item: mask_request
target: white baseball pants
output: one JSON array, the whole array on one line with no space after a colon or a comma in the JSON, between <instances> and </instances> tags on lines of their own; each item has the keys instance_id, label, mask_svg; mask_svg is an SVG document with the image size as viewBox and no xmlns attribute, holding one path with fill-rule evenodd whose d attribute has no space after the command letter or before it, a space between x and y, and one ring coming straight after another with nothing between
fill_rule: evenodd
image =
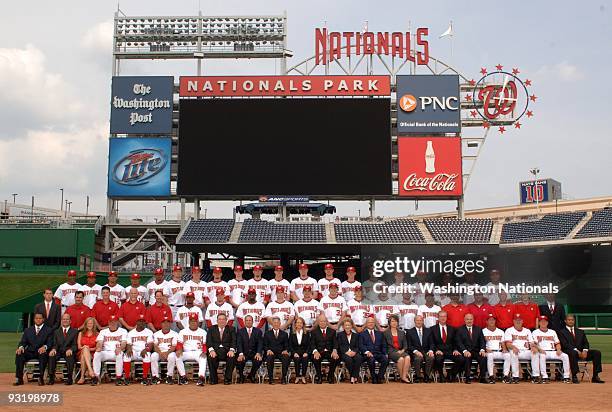
<instances>
[{"instance_id":1,"label":"white baseball pants","mask_svg":"<svg viewBox=\"0 0 612 412\"><path fill-rule=\"evenodd\" d=\"M207 364L207 356L201 356L202 352L200 351L184 351L181 356L176 358L176 366L180 376L185 376L186 373L185 368L184 361L197 361L199 369L198 374L201 377L205 377Z\"/></svg>"}]
</instances>

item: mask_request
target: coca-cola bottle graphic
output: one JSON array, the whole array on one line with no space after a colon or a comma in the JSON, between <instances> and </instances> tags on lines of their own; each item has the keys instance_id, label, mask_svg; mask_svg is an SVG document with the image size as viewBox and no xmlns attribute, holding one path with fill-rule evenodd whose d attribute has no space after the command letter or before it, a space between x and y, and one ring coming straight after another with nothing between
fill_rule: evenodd
<instances>
[{"instance_id":1,"label":"coca-cola bottle graphic","mask_svg":"<svg viewBox=\"0 0 612 412\"><path fill-rule=\"evenodd\" d=\"M432 141L427 141L427 145L425 153L425 171L428 175L429 174L435 173L435 154Z\"/></svg>"}]
</instances>

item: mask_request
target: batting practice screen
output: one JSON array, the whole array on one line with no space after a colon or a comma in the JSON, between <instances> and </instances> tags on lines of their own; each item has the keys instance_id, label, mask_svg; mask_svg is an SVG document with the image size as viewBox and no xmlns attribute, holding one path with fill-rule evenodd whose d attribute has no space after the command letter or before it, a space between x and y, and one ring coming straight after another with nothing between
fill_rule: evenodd
<instances>
[{"instance_id":1,"label":"batting practice screen","mask_svg":"<svg viewBox=\"0 0 612 412\"><path fill-rule=\"evenodd\" d=\"M280 99L182 99L180 104L178 179L177 191L180 196L194 196L214 198L236 198L269 195L349 196L365 197L391 194L390 100L381 98L337 99L314 98L302 99Z\"/></svg>"}]
</instances>

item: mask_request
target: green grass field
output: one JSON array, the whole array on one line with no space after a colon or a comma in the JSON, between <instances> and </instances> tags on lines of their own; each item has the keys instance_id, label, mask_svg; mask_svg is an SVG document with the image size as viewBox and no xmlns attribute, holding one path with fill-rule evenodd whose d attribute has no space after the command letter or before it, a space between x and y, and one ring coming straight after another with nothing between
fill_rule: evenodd
<instances>
[{"instance_id":1,"label":"green grass field","mask_svg":"<svg viewBox=\"0 0 612 412\"><path fill-rule=\"evenodd\" d=\"M0 372L14 372L15 350L21 335L16 333L0 333ZM589 342L592 347L602 351L603 363L612 364L612 335L591 335L589 338Z\"/></svg>"},{"instance_id":2,"label":"green grass field","mask_svg":"<svg viewBox=\"0 0 612 412\"><path fill-rule=\"evenodd\" d=\"M54 287L64 281L66 277L64 274L0 274L0 284L2 287L2 294L0 294L0 307L20 299L38 292L42 292L46 287Z\"/></svg>"}]
</instances>

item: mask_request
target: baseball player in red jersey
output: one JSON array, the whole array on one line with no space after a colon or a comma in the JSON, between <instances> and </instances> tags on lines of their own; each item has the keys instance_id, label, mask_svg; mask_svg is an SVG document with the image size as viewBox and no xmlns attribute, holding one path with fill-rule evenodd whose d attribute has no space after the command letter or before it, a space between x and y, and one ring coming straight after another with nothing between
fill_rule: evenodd
<instances>
[{"instance_id":1,"label":"baseball player in red jersey","mask_svg":"<svg viewBox=\"0 0 612 412\"><path fill-rule=\"evenodd\" d=\"M97 302L93 307L92 312L95 318L98 328L100 329L107 328L109 320L111 316L116 316L119 310L119 306L109 298L111 292L109 286L103 286L101 293L102 299Z\"/></svg>"},{"instance_id":2,"label":"baseball player in red jersey","mask_svg":"<svg viewBox=\"0 0 612 412\"><path fill-rule=\"evenodd\" d=\"M459 302L459 295L455 293L450 295L451 303L446 305L442 308L446 313L447 311L448 319L447 323L451 326L455 328L461 327L464 323L464 318L466 313L468 313L468 308L464 305Z\"/></svg>"},{"instance_id":3,"label":"baseball player in red jersey","mask_svg":"<svg viewBox=\"0 0 612 412\"><path fill-rule=\"evenodd\" d=\"M151 383L149 376L150 366L151 365L150 354L153 348L153 332L146 328L146 320L144 314L140 314L136 322L136 327L131 330L127 333L127 344L125 352L123 356L123 368L125 381L129 383L131 376L131 362L137 360L142 361L142 379L141 383L144 385L150 385Z\"/></svg>"},{"instance_id":4,"label":"baseball player in red jersey","mask_svg":"<svg viewBox=\"0 0 612 412\"><path fill-rule=\"evenodd\" d=\"M148 307L146 315L148 326L154 333L162 327L162 321L166 318L172 318L172 312L169 306L164 303L164 296L162 290L157 290L154 297L155 301L155 304Z\"/></svg>"},{"instance_id":5,"label":"baseball player in red jersey","mask_svg":"<svg viewBox=\"0 0 612 412\"><path fill-rule=\"evenodd\" d=\"M199 327L199 319L197 313L190 313L189 318L189 327L181 330L178 335L176 350L176 365L179 375L179 385L184 385L188 383L185 370L184 361L198 361L198 377L197 386L203 386L205 382L206 369L207 365L207 355L206 338L207 332Z\"/></svg>"},{"instance_id":6,"label":"baseball player in red jersey","mask_svg":"<svg viewBox=\"0 0 612 412\"><path fill-rule=\"evenodd\" d=\"M79 329L83 327L85 321L88 317L93 316L93 313L89 307L83 304L83 291L76 291L74 299L75 299L75 303L67 308L65 312L69 314L71 318L71 327Z\"/></svg>"},{"instance_id":7,"label":"baseball player in red jersey","mask_svg":"<svg viewBox=\"0 0 612 412\"><path fill-rule=\"evenodd\" d=\"M467 305L468 312L474 315L474 325L475 325L483 329L487 327L487 319L489 315L494 313L494 308L486 302L483 293L477 291L474 295L474 302Z\"/></svg>"},{"instance_id":8,"label":"baseball player in red jersey","mask_svg":"<svg viewBox=\"0 0 612 412\"><path fill-rule=\"evenodd\" d=\"M533 331L538 327L537 320L540 315L539 306L535 303L531 302L529 294L521 294L521 301L515 304L515 313L519 314L523 320L523 327L524 327Z\"/></svg>"},{"instance_id":9,"label":"baseball player in red jersey","mask_svg":"<svg viewBox=\"0 0 612 412\"><path fill-rule=\"evenodd\" d=\"M497 320L497 326L503 330L510 328L513 324L513 320L515 312L514 305L508 300L508 296L506 292L499 292L498 295L499 299L499 303L494 306L494 313Z\"/></svg>"},{"instance_id":10,"label":"baseball player in red jersey","mask_svg":"<svg viewBox=\"0 0 612 412\"><path fill-rule=\"evenodd\" d=\"M59 286L58 287L54 294L54 297L58 305L61 305L61 312L63 316L67 308L75 303L75 293L80 289L81 285L77 284L76 281L77 272L74 270L69 270L67 273L67 281Z\"/></svg>"},{"instance_id":11,"label":"baseball player in red jersey","mask_svg":"<svg viewBox=\"0 0 612 412\"><path fill-rule=\"evenodd\" d=\"M137 321L141 318L146 319L146 307L144 302L139 300L140 295L137 288L132 288L129 293L128 299L119 309L117 315L121 324L126 330L130 331L135 328Z\"/></svg>"}]
</instances>

